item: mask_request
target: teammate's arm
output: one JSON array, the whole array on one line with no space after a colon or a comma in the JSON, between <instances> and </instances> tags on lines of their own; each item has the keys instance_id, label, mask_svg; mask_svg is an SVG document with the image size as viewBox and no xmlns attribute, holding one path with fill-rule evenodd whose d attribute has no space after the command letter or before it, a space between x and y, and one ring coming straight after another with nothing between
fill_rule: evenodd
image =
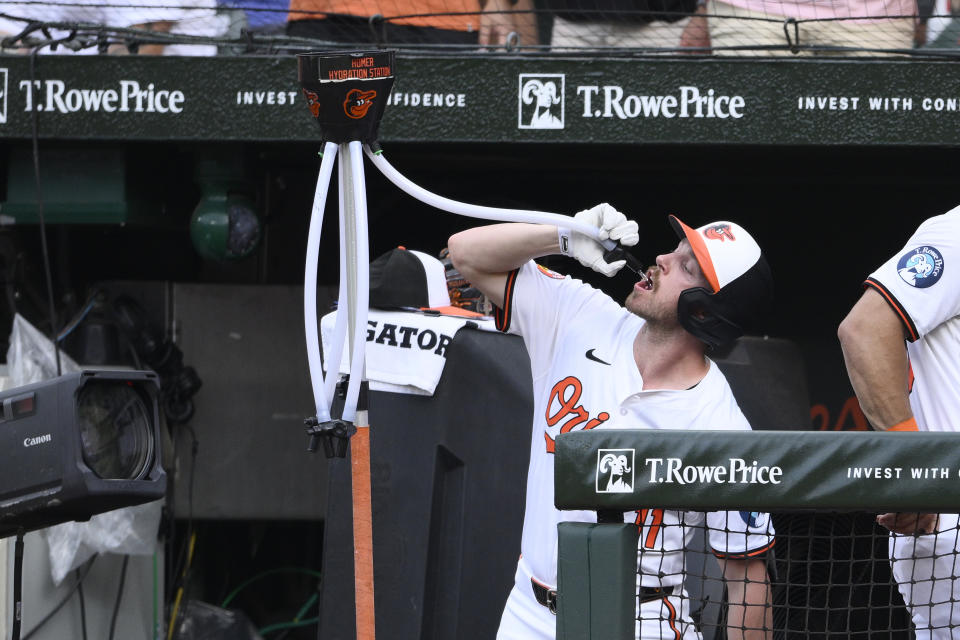
<instances>
[{"instance_id":1,"label":"teammate's arm","mask_svg":"<svg viewBox=\"0 0 960 640\"><path fill-rule=\"evenodd\" d=\"M849 378L865 415L875 429L883 430L913 418L908 396L908 361L904 341L906 337L905 328L899 317L879 293L872 289L867 289L839 326L838 333Z\"/></svg>"},{"instance_id":2,"label":"teammate's arm","mask_svg":"<svg viewBox=\"0 0 960 640\"><path fill-rule=\"evenodd\" d=\"M748 558L746 559L726 559L720 560L727 589L727 640L766 640L772 637L772 601L770 585L764 558Z\"/></svg>"},{"instance_id":3,"label":"teammate's arm","mask_svg":"<svg viewBox=\"0 0 960 640\"><path fill-rule=\"evenodd\" d=\"M514 223L492 225L472 228L454 235L448 241L449 255L454 265L464 278L483 293L496 305L502 308L507 274L532 259L560 252L557 226Z\"/></svg>"},{"instance_id":4,"label":"teammate's arm","mask_svg":"<svg viewBox=\"0 0 960 640\"><path fill-rule=\"evenodd\" d=\"M865 415L875 429L884 430L913 418L908 391L908 361L904 341L908 335L900 319L879 293L868 288L841 324L838 333L850 380ZM896 533L911 535L919 532L932 533L937 527L937 514L903 512L881 514L876 518L879 524Z\"/></svg>"}]
</instances>

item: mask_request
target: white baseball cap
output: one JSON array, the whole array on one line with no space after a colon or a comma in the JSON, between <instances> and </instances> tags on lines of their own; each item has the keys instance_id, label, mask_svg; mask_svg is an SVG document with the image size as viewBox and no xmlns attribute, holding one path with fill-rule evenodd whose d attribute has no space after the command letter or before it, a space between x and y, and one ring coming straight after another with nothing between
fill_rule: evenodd
<instances>
[{"instance_id":1,"label":"white baseball cap","mask_svg":"<svg viewBox=\"0 0 960 640\"><path fill-rule=\"evenodd\" d=\"M727 221L716 221L694 229L682 222L675 216L671 215L668 220L679 236L686 237L700 266L714 293L726 286L754 267L761 258L761 249L752 236L740 225Z\"/></svg>"}]
</instances>

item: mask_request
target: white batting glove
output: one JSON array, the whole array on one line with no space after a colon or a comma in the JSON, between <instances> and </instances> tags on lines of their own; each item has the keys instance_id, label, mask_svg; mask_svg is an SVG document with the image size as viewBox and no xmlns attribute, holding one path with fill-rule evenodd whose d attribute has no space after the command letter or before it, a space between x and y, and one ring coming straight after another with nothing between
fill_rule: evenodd
<instances>
[{"instance_id":1,"label":"white batting glove","mask_svg":"<svg viewBox=\"0 0 960 640\"><path fill-rule=\"evenodd\" d=\"M575 214L575 219L588 225L598 228L600 240L614 240L625 246L635 246L639 239L637 222L629 219L606 202ZM620 260L609 263L602 257L607 250L593 238L568 229L558 228L559 239L562 254L574 257L583 265L608 277L615 275L625 264L626 260Z\"/></svg>"}]
</instances>

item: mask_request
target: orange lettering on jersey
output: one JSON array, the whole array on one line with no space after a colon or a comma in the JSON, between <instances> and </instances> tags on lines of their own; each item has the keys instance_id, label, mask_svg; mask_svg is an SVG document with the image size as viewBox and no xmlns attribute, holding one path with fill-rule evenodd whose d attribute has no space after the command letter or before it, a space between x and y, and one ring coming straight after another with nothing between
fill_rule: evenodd
<instances>
[{"instance_id":1,"label":"orange lettering on jersey","mask_svg":"<svg viewBox=\"0 0 960 640\"><path fill-rule=\"evenodd\" d=\"M585 422L584 430L591 429L608 420L610 416L608 412L600 412L596 417L591 419L588 411L578 404L582 393L582 384L576 377L568 376L555 384L551 390L546 413L546 421L548 426L555 426L565 419L559 433L567 433ZM544 434L547 453L555 453L555 441L546 431ZM556 400L559 405L556 412L552 412Z\"/></svg>"},{"instance_id":2,"label":"orange lettering on jersey","mask_svg":"<svg viewBox=\"0 0 960 640\"><path fill-rule=\"evenodd\" d=\"M663 521L664 513L664 509L641 509L636 511L637 515L635 522L641 534L644 526L648 526L647 534L644 540L644 548L654 548L656 541L661 529ZM649 525L646 524L649 514L651 521Z\"/></svg>"}]
</instances>

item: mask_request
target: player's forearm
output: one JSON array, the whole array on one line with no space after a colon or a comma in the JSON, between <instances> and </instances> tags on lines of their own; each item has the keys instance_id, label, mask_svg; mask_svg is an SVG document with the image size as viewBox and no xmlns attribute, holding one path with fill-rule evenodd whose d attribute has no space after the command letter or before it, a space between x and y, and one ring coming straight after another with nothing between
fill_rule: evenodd
<instances>
[{"instance_id":1,"label":"player's forearm","mask_svg":"<svg viewBox=\"0 0 960 640\"><path fill-rule=\"evenodd\" d=\"M502 301L505 274L534 258L559 252L557 228L551 225L525 224L516 223L491 225L473 228L456 234L449 239L448 244L450 258L462 276L500 307Z\"/></svg>"},{"instance_id":2,"label":"player's forearm","mask_svg":"<svg viewBox=\"0 0 960 640\"><path fill-rule=\"evenodd\" d=\"M908 363L904 340L904 331L902 323L895 313L877 292L868 289L840 325L838 333L849 378L866 417L876 429L883 430L908 419L912 416L908 395Z\"/></svg>"},{"instance_id":3,"label":"player's forearm","mask_svg":"<svg viewBox=\"0 0 960 640\"><path fill-rule=\"evenodd\" d=\"M772 600L768 576L764 558L739 560L726 560L723 564L723 571L727 587L728 610L727 615L727 636L729 640L766 640L772 637Z\"/></svg>"}]
</instances>

